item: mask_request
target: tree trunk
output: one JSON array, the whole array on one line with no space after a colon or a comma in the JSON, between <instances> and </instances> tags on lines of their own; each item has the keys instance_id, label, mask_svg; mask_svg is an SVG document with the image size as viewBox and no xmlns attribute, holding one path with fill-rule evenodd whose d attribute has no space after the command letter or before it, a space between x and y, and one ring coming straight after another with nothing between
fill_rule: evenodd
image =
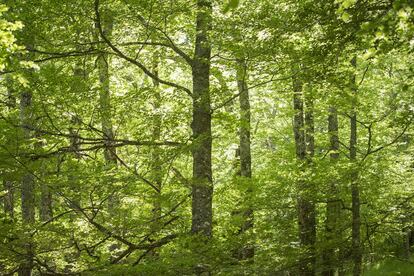
<instances>
[{"instance_id":1,"label":"tree trunk","mask_svg":"<svg viewBox=\"0 0 414 276\"><path fill-rule=\"evenodd\" d=\"M117 165L116 149L112 146L113 144L114 137L112 121L111 102L110 87L110 77L109 68L110 62L108 53L99 53L96 62L98 70L100 86L99 89L99 103L102 131L105 142L104 157L107 168L110 169ZM102 19L101 24L104 35L109 38L111 37L113 26L113 16L107 11L102 14ZM114 213L119 205L119 199L115 193L110 196L108 201L109 212ZM100 38L98 28L96 25L97 38Z\"/></svg>"},{"instance_id":2,"label":"tree trunk","mask_svg":"<svg viewBox=\"0 0 414 276\"><path fill-rule=\"evenodd\" d=\"M412 230L410 226L408 226L403 229L403 258L408 262L410 262L411 258L411 243L410 241L413 234L412 235Z\"/></svg>"},{"instance_id":3,"label":"tree trunk","mask_svg":"<svg viewBox=\"0 0 414 276\"><path fill-rule=\"evenodd\" d=\"M117 161L115 148L112 147L114 138L112 122L112 116L110 98L111 98L110 91L109 59L108 53L100 53L97 58L96 62L98 70L100 86L99 93L100 114L101 120L102 132L104 137L105 143L104 157L108 167L116 166ZM110 37L112 32L113 20L112 16L108 13L105 13L103 17L101 22L104 34L106 37Z\"/></svg>"},{"instance_id":4,"label":"tree trunk","mask_svg":"<svg viewBox=\"0 0 414 276\"><path fill-rule=\"evenodd\" d=\"M338 240L340 235L339 225L341 213L341 204L339 196L339 189L337 179L333 179L330 183L327 197L326 222L325 226L326 230L326 247L324 251L324 267L323 276L334 276L339 263L337 251ZM336 169L336 163L339 158L338 116L337 109L333 106L329 107L328 130L330 137L330 151L331 167L334 172Z\"/></svg>"},{"instance_id":5,"label":"tree trunk","mask_svg":"<svg viewBox=\"0 0 414 276\"><path fill-rule=\"evenodd\" d=\"M53 216L52 199L52 195L49 187L47 183L42 182L40 186L41 197L40 200L40 220L42 221L46 221L50 220ZM40 166L40 175L44 176L45 166L43 159L42 161L41 159L42 164ZM40 143L39 143L40 148L44 144Z\"/></svg>"},{"instance_id":6,"label":"tree trunk","mask_svg":"<svg viewBox=\"0 0 414 276\"><path fill-rule=\"evenodd\" d=\"M212 5L211 0L197 0L196 38L195 45L194 60L192 66L193 90L193 119L192 123L193 139L193 147L192 151L193 157L193 172L192 195L192 232L203 235L210 238L212 234L212 197L213 193L212 174L212 164L211 157L212 145L211 122L211 107L209 86L211 46L209 40L208 33L211 29L212 13Z\"/></svg>"},{"instance_id":7,"label":"tree trunk","mask_svg":"<svg viewBox=\"0 0 414 276\"><path fill-rule=\"evenodd\" d=\"M251 116L249 94L247 83L247 67L245 60L238 60L237 69L237 82L239 94L240 112L239 146L240 164L240 175L243 179L243 181L248 181L248 187L244 196L244 202L242 211L243 219L243 224L240 230L240 234L248 230L253 227L254 221L252 203L252 186L251 179L252 175L251 162ZM238 250L238 258L241 260L252 259L254 255L254 244L247 244Z\"/></svg>"},{"instance_id":8,"label":"tree trunk","mask_svg":"<svg viewBox=\"0 0 414 276\"><path fill-rule=\"evenodd\" d=\"M27 231L32 230L32 226L35 221L35 180L33 172L25 168L21 182L21 204L22 222ZM32 148L31 141L33 137L34 117L34 111L32 99L33 97L32 87L24 87L20 95L20 121L22 128L23 139L25 142L26 146ZM33 268L33 247L31 235L27 235L24 245L24 253L18 271L18 276L30 276ZM35 38L32 33L25 33L24 43L28 49L33 49ZM27 70L25 77L32 81L33 73L31 70ZM25 57L29 60L33 60L34 56L30 54ZM31 22L26 22L26 28L30 29L28 26ZM31 162L31 160L26 160L26 162Z\"/></svg>"},{"instance_id":9,"label":"tree trunk","mask_svg":"<svg viewBox=\"0 0 414 276\"><path fill-rule=\"evenodd\" d=\"M351 111L350 126L350 158L352 163L351 174L350 173L351 181L352 207L352 253L354 265L353 272L353 276L360 276L362 273L362 256L360 236L360 195L358 181L358 172L355 166L357 154L357 120L356 109L357 89L355 81L355 73L353 73L351 84L354 93ZM351 62L352 65L355 71L356 69L356 57L354 57Z\"/></svg>"},{"instance_id":10,"label":"tree trunk","mask_svg":"<svg viewBox=\"0 0 414 276\"><path fill-rule=\"evenodd\" d=\"M5 214L11 218L12 220L14 217L14 186L13 188L14 183L12 181L5 179L3 181L3 189L8 192L7 193L4 197L3 200L4 210Z\"/></svg>"},{"instance_id":11,"label":"tree trunk","mask_svg":"<svg viewBox=\"0 0 414 276\"><path fill-rule=\"evenodd\" d=\"M151 154L151 165L152 179L153 183L158 190L154 192L156 193L153 200L153 220L154 218L153 230L156 231L159 225L158 219L161 215L161 198L162 180L162 176L161 153L159 148L153 147ZM161 129L162 119L160 111L161 105L161 96L159 84L159 81L153 79L154 91L154 99L153 103L154 115L153 119L152 140L155 142L160 140L161 136ZM155 52L153 56L153 71L154 75L158 77L159 53Z\"/></svg>"},{"instance_id":12,"label":"tree trunk","mask_svg":"<svg viewBox=\"0 0 414 276\"><path fill-rule=\"evenodd\" d=\"M96 61L98 70L100 84L99 95L100 110L102 130L104 137L106 145L105 149L104 154L105 159L108 165L112 165L117 163L115 148L112 147L113 140L114 138L112 122L112 116L110 98L110 86L109 63L109 57L107 53L100 53L98 56ZM101 23L105 37L110 37L112 32L113 20L109 13L105 13Z\"/></svg>"},{"instance_id":13,"label":"tree trunk","mask_svg":"<svg viewBox=\"0 0 414 276\"><path fill-rule=\"evenodd\" d=\"M39 212L40 220L43 221L47 221L53 217L52 200L52 195L50 189L48 185L44 180L40 184L40 201ZM45 175L45 160L41 159L36 162L39 162L39 172L36 174L42 179L43 179ZM35 135L38 140L34 145L35 149L40 151L44 145L44 143L40 140L42 135L42 134L36 130Z\"/></svg>"},{"instance_id":14,"label":"tree trunk","mask_svg":"<svg viewBox=\"0 0 414 276\"><path fill-rule=\"evenodd\" d=\"M298 215L299 237L301 248L305 252L300 259L299 267L300 275L315 275L315 250L316 232L315 207L310 198L310 185L300 175L297 185L299 195L298 198ZM308 135L305 134L305 124L302 85L302 83L297 77L293 77L293 90L294 94L293 101L295 114L294 115L293 127L295 140L296 151L296 155L299 165L299 170L302 171L306 170L308 153L313 154L313 137L312 130L313 120L311 114L307 114L307 121L312 124L308 126L307 125ZM306 145L308 140L309 146Z\"/></svg>"},{"instance_id":15,"label":"tree trunk","mask_svg":"<svg viewBox=\"0 0 414 276\"><path fill-rule=\"evenodd\" d=\"M52 201L52 196L49 187L46 185L41 185L41 203L40 218L42 221L46 221L50 220L53 216Z\"/></svg>"},{"instance_id":16,"label":"tree trunk","mask_svg":"<svg viewBox=\"0 0 414 276\"><path fill-rule=\"evenodd\" d=\"M313 90L309 89L304 93L305 103L305 130L306 154L308 162L309 163L311 163L314 155L314 115L313 98L312 91Z\"/></svg>"},{"instance_id":17,"label":"tree trunk","mask_svg":"<svg viewBox=\"0 0 414 276\"><path fill-rule=\"evenodd\" d=\"M71 151L75 159L77 159L80 163L81 156L80 147L79 142L80 142L78 130L81 122L81 118L78 115L74 114L71 117L71 123L69 128L70 140L70 145ZM76 61L75 65L73 69L73 78L74 80L71 88L74 93L81 93L85 91L84 80L85 82L86 74L81 61ZM82 197L82 194L79 188L79 175L76 175L76 173L69 172L68 183L69 181L69 187L71 191L73 198L70 199L74 203L71 208L77 209L77 206L80 206ZM71 216L72 220L73 218L72 214Z\"/></svg>"},{"instance_id":18,"label":"tree trunk","mask_svg":"<svg viewBox=\"0 0 414 276\"><path fill-rule=\"evenodd\" d=\"M4 197L3 201L4 209L5 214L11 218L12 220L14 217L14 183L11 179L9 174L7 173L6 173L2 176L4 177L3 182L3 187L6 192L7 190L7 193ZM12 87L12 81L10 77L7 77L6 81L7 85L7 100L8 110L11 111L16 108L16 103L15 92ZM6 142L8 145L11 141L10 140Z\"/></svg>"},{"instance_id":19,"label":"tree trunk","mask_svg":"<svg viewBox=\"0 0 414 276\"><path fill-rule=\"evenodd\" d=\"M35 188L34 177L31 172L26 171L23 175L21 183L21 207L23 224L28 227L35 222ZM23 130L24 139L29 143L32 137L33 117L32 96L32 92L26 88L26 90L21 93L20 104L20 119ZM19 276L30 276L33 265L33 259L32 244L30 240L27 240L25 246L25 256L24 256L18 272Z\"/></svg>"}]
</instances>

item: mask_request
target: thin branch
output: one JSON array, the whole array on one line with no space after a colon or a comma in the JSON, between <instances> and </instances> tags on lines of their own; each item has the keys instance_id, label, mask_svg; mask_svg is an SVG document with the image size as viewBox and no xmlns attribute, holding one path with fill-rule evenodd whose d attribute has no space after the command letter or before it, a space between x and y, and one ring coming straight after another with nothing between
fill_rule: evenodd
<instances>
[{"instance_id":1,"label":"thin branch","mask_svg":"<svg viewBox=\"0 0 414 276\"><path fill-rule=\"evenodd\" d=\"M364 161L368 156L377 152L396 143L406 132L412 122L412 120L410 120L405 126L404 128L399 135L398 135L390 142L376 148L377 149L371 150L370 147L371 147L370 144L366 154L365 155L362 159L361 161ZM370 135L372 135L371 133L370 131Z\"/></svg>"},{"instance_id":2,"label":"thin branch","mask_svg":"<svg viewBox=\"0 0 414 276\"><path fill-rule=\"evenodd\" d=\"M186 187L189 188L191 188L191 181L190 181L182 175L180 171L177 168L173 167L172 166L172 170L179 181L182 184Z\"/></svg>"},{"instance_id":3,"label":"thin branch","mask_svg":"<svg viewBox=\"0 0 414 276\"><path fill-rule=\"evenodd\" d=\"M185 92L190 96L192 97L192 93L189 89L185 87L172 82L161 79L155 74L152 72L144 65L138 61L126 55L113 44L105 35L102 28L101 23L101 19L99 9L99 0L95 0L95 8L96 22L99 33L102 38L109 47L120 57L126 60L140 68L144 73L154 80L159 82L159 83L167 85L176 88Z\"/></svg>"},{"instance_id":4,"label":"thin branch","mask_svg":"<svg viewBox=\"0 0 414 276\"><path fill-rule=\"evenodd\" d=\"M122 165L127 169L132 172L132 173L138 177L152 188L158 193L160 193L160 189L150 181L141 175L135 170L133 170L118 156L115 152L111 152L120 163Z\"/></svg>"},{"instance_id":5,"label":"thin branch","mask_svg":"<svg viewBox=\"0 0 414 276\"><path fill-rule=\"evenodd\" d=\"M361 86L361 85L363 82L365 78L367 72L369 68L370 64L368 64L364 71L361 79L358 85L358 87Z\"/></svg>"},{"instance_id":6,"label":"thin branch","mask_svg":"<svg viewBox=\"0 0 414 276\"><path fill-rule=\"evenodd\" d=\"M151 25L150 25L149 21L145 20L145 18L139 14L140 13L135 12L135 15L144 27L148 29L152 29L159 32L166 38L169 43L167 44L162 43L158 45L170 48L176 53L183 58L191 66L193 65L194 61L192 58L177 46L172 39L165 31L158 27Z\"/></svg>"},{"instance_id":7,"label":"thin branch","mask_svg":"<svg viewBox=\"0 0 414 276\"><path fill-rule=\"evenodd\" d=\"M247 90L249 90L272 82L286 80L291 78L297 74L296 72L295 74L288 76L275 79L273 75L269 80L261 82L252 86L248 87ZM213 107L211 112L213 112L221 108L222 108L231 102L235 99L239 97L244 91L240 91L242 92L237 93L229 98L227 99L223 102L215 107Z\"/></svg>"}]
</instances>

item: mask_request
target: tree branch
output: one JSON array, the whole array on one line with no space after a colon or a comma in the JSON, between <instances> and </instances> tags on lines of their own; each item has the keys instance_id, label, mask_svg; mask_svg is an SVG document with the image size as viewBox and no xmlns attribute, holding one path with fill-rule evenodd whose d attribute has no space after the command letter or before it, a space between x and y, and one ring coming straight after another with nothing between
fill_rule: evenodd
<instances>
[{"instance_id":1,"label":"tree branch","mask_svg":"<svg viewBox=\"0 0 414 276\"><path fill-rule=\"evenodd\" d=\"M102 28L101 23L101 19L99 9L99 0L95 0L95 8L96 22L99 33L102 38L109 47L120 57L126 60L140 68L144 73L154 80L159 82L159 83L167 85L176 88L185 92L190 96L192 97L192 93L189 89L185 87L172 82L161 79L155 74L150 71L147 67L138 61L126 55L111 42L105 35Z\"/></svg>"},{"instance_id":2,"label":"tree branch","mask_svg":"<svg viewBox=\"0 0 414 276\"><path fill-rule=\"evenodd\" d=\"M371 150L371 138L369 138L369 145L367 151L367 152L364 156L361 161L364 161L368 156L377 152L396 143L400 138L404 135L411 124L412 122L412 118L405 126L401 133L395 137L392 141L376 148L376 149ZM369 137L372 137L372 132L370 127L369 130Z\"/></svg>"}]
</instances>

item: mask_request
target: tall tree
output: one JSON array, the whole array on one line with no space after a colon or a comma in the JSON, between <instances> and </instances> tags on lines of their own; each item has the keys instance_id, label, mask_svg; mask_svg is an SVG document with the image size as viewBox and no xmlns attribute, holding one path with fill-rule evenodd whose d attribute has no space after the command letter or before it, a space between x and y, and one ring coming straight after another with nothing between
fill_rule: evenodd
<instances>
[{"instance_id":1,"label":"tall tree","mask_svg":"<svg viewBox=\"0 0 414 276\"><path fill-rule=\"evenodd\" d=\"M323 275L328 276L332 276L336 274L336 269L339 265L338 252L338 241L340 238L341 232L339 222L340 224L341 208L341 200L339 196L339 191L338 178L329 180L327 196L326 217L325 229L326 233L326 247L324 253L324 270ZM330 139L330 157L331 161L330 164L332 175L336 175L336 164L339 157L338 114L336 106L332 105L329 107L328 126L328 131Z\"/></svg>"},{"instance_id":2,"label":"tall tree","mask_svg":"<svg viewBox=\"0 0 414 276\"><path fill-rule=\"evenodd\" d=\"M192 121L191 125L193 133L194 148L193 149L193 167L192 200L192 224L191 228L193 233L201 234L209 238L212 234L212 198L213 194L212 171L212 159L211 161L212 147L211 116L210 81L210 69L211 47L209 35L212 27L212 4L211 0L197 0L196 11L196 36L194 54L192 68L193 90L193 106Z\"/></svg>"},{"instance_id":3,"label":"tall tree","mask_svg":"<svg viewBox=\"0 0 414 276\"><path fill-rule=\"evenodd\" d=\"M240 166L240 174L243 183L246 182L247 188L242 197L243 204L242 202L243 209L241 210L243 222L240 231L242 233L253 227L253 217L252 196L253 192L252 181L251 139L251 119L250 102L247 81L248 76L247 73L247 64L245 59L238 59L237 62L237 72L236 72L239 97L240 113L239 142ZM238 251L238 259L251 259L254 255L254 245L250 244L246 244Z\"/></svg>"},{"instance_id":4,"label":"tall tree","mask_svg":"<svg viewBox=\"0 0 414 276\"><path fill-rule=\"evenodd\" d=\"M116 148L112 146L114 142L114 136L112 120L112 113L110 85L110 62L109 55L104 52L104 48L100 47L101 51L96 60L99 78L99 103L100 117L103 137L105 146L104 151L104 158L108 169L113 169L117 163ZM109 10L107 10L102 13L101 24L102 31L105 37L111 38L113 26L113 16ZM110 192L112 193L109 199L109 208L111 212L115 211L119 204L119 200L115 192ZM97 39L99 42L99 31L98 26L96 26Z\"/></svg>"},{"instance_id":5,"label":"tall tree","mask_svg":"<svg viewBox=\"0 0 414 276\"><path fill-rule=\"evenodd\" d=\"M162 169L161 150L157 147L153 147L151 155L151 163L152 181L156 188L154 197L153 202L153 218L154 222L153 226L155 231L159 226L159 221L158 221L161 216L161 201L162 179ZM160 112L161 104L161 96L160 85L158 80L153 80L153 88L154 92L153 103L152 102L154 115L153 116L152 139L153 143L159 141L161 137L162 117ZM153 53L152 62L152 68L154 75L159 76L159 66L160 54L158 49Z\"/></svg>"},{"instance_id":6,"label":"tall tree","mask_svg":"<svg viewBox=\"0 0 414 276\"><path fill-rule=\"evenodd\" d=\"M11 177L11 173L5 173L3 176L3 187L6 193L3 199L4 211L10 218L14 218L15 192L15 184ZM10 77L6 77L7 91L7 97L8 101L7 102L8 107L7 107L9 112L14 110L16 107L16 91L14 91ZM12 141L6 141L7 144Z\"/></svg>"},{"instance_id":7,"label":"tall tree","mask_svg":"<svg viewBox=\"0 0 414 276\"><path fill-rule=\"evenodd\" d=\"M362 275L362 253L360 231L361 224L360 213L360 195L358 181L357 155L357 110L356 112L357 104L357 92L356 75L357 63L356 56L354 56L351 61L353 71L350 84L352 96L352 102L350 118L350 149L351 171L350 175L352 200L352 254L354 266L353 271L353 275L356 276Z\"/></svg>"},{"instance_id":8,"label":"tall tree","mask_svg":"<svg viewBox=\"0 0 414 276\"><path fill-rule=\"evenodd\" d=\"M29 228L35 221L35 181L33 173L30 171L26 171L23 175L21 183L21 204L22 218L25 226ZM20 116L24 134L25 141L29 143L32 136L33 118L32 93L30 89L26 89L21 93L20 102ZM25 257L20 267L19 271L19 275L24 276L28 275L30 276L33 264L33 258L32 245L30 241L27 241L26 247Z\"/></svg>"},{"instance_id":9,"label":"tall tree","mask_svg":"<svg viewBox=\"0 0 414 276\"><path fill-rule=\"evenodd\" d=\"M300 70L299 66L295 66L293 72L293 104L294 112L293 129L294 133L297 163L299 176L298 175L297 187L299 194L297 201L298 207L298 215L299 237L301 248L304 251L300 260L299 267L300 275L315 275L315 256L316 228L315 207L310 197L311 191L308 181L302 177L309 164L308 163L313 153L313 121L311 109L305 112L304 107L303 82L300 78L301 74L298 76L299 72L294 70ZM308 125L304 125L307 120Z\"/></svg>"},{"instance_id":10,"label":"tall tree","mask_svg":"<svg viewBox=\"0 0 414 276\"><path fill-rule=\"evenodd\" d=\"M39 214L40 220L45 222L49 220L53 217L52 196L51 190L48 183L47 183L43 180L40 184L40 199ZM45 174L46 168L46 164L45 160L40 160L37 162L40 162L39 167L40 172L39 170L38 176L43 179ZM40 152L43 146L44 148L44 144L42 141L38 141L39 142L36 142L35 146ZM41 139L41 134L38 133L37 135L36 133L37 139Z\"/></svg>"},{"instance_id":11,"label":"tall tree","mask_svg":"<svg viewBox=\"0 0 414 276\"><path fill-rule=\"evenodd\" d=\"M24 169L25 170L22 176L21 185L21 209L23 222L26 229L31 229L35 221L35 179L34 172L29 168L31 167L30 160L26 160L27 163ZM35 117L33 102L33 83L24 87L23 85L20 95L20 119L25 145L28 149L33 147L32 142ZM33 245L30 236L28 236L25 242L25 251L23 260L18 271L19 276L30 276L32 271L33 263ZM27 49L34 49L35 38L33 33L30 33L29 29L33 26L30 22L26 22L26 29L24 32L24 43ZM31 70L27 70L25 76L32 82L33 73ZM27 57L29 61L34 58L32 54L28 54Z\"/></svg>"}]
</instances>

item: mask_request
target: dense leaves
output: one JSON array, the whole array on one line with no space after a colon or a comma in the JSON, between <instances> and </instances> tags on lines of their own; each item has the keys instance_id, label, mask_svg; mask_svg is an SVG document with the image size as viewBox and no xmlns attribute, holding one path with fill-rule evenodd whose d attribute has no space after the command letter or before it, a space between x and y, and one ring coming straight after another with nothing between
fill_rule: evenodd
<instances>
[{"instance_id":1,"label":"dense leaves","mask_svg":"<svg viewBox=\"0 0 414 276\"><path fill-rule=\"evenodd\" d=\"M413 6L411 1L313 0L292 1L248 0L241 1L181 0L170 1L134 0L6 1L0 7L0 179L3 185L0 189L0 275L149 275L331 275L335 273L361 275L413 274L414 224L413 124L414 116L414 37Z\"/></svg>"}]
</instances>

